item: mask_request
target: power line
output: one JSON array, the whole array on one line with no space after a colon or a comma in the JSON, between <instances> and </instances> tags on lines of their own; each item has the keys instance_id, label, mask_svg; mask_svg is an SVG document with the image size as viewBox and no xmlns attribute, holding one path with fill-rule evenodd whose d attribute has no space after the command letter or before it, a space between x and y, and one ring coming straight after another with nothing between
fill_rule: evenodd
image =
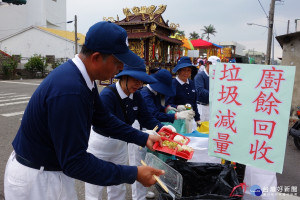
<instances>
[{"instance_id":1,"label":"power line","mask_svg":"<svg viewBox=\"0 0 300 200\"><path fill-rule=\"evenodd\" d=\"M258 0L259 3L266 16L267 20L268 18L268 16L265 10L260 1L261 0Z\"/></svg>"}]
</instances>

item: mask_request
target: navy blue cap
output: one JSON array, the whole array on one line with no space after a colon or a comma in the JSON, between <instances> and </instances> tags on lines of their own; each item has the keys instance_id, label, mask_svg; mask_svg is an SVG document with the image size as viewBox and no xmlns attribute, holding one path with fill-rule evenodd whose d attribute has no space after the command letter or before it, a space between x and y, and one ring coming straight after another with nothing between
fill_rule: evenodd
<instances>
[{"instance_id":1,"label":"navy blue cap","mask_svg":"<svg viewBox=\"0 0 300 200\"><path fill-rule=\"evenodd\" d=\"M180 69L187 67L195 67L197 66L193 65L189 57L185 56L184 56L182 57L181 57L177 64L172 71L174 73L175 73Z\"/></svg>"},{"instance_id":2,"label":"navy blue cap","mask_svg":"<svg viewBox=\"0 0 300 200\"><path fill-rule=\"evenodd\" d=\"M131 51L128 47L128 38L126 30L120 26L110 22L111 21L103 21L97 23L90 27L86 35L84 45L89 49L98 52L108 54L113 54L117 59L126 64L130 66L136 66L140 65L145 62L138 56Z\"/></svg>"},{"instance_id":3,"label":"navy blue cap","mask_svg":"<svg viewBox=\"0 0 300 200\"><path fill-rule=\"evenodd\" d=\"M154 74L150 75L153 76L156 80L157 78L157 82L155 83L150 84L150 87L154 90L161 94L165 95L166 96L175 96L176 92L175 86L174 88L172 82L172 77L171 73L167 70L166 69L162 69L160 70Z\"/></svg>"},{"instance_id":4,"label":"navy blue cap","mask_svg":"<svg viewBox=\"0 0 300 200\"><path fill-rule=\"evenodd\" d=\"M146 73L146 69L145 64L143 64L139 66L132 67L125 64L123 69L120 73L115 76L115 78L120 78L122 76L127 75L143 82L144 83L152 83L157 82L157 80L151 76Z\"/></svg>"}]
</instances>

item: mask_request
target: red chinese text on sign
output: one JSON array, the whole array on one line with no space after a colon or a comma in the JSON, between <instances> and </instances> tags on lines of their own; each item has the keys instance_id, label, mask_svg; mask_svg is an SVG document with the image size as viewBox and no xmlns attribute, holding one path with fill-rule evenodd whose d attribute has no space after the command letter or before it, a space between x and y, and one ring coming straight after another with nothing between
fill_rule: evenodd
<instances>
[{"instance_id":1,"label":"red chinese text on sign","mask_svg":"<svg viewBox=\"0 0 300 200\"><path fill-rule=\"evenodd\" d=\"M222 127L220 126L227 128L225 129L229 129L230 128L235 134L236 132L236 127L233 127L233 126L235 122L234 117L237 114L228 109L228 113L224 115L222 115L222 111L219 110L220 115L221 116L217 115L216 116L218 119L217 123L214 124L214 127Z\"/></svg>"},{"instance_id":2,"label":"red chinese text on sign","mask_svg":"<svg viewBox=\"0 0 300 200\"><path fill-rule=\"evenodd\" d=\"M230 155L227 151L230 144L234 144L232 143L234 142L228 141L229 137L229 134L223 133L218 133L218 139L214 139L212 140L216 141L217 145L215 146L217 146L217 150L213 152L226 155Z\"/></svg>"},{"instance_id":3,"label":"red chinese text on sign","mask_svg":"<svg viewBox=\"0 0 300 200\"><path fill-rule=\"evenodd\" d=\"M254 135L259 135L266 136L270 139L272 138L276 124L276 122L275 121L261 120L254 120Z\"/></svg>"},{"instance_id":4,"label":"red chinese text on sign","mask_svg":"<svg viewBox=\"0 0 300 200\"><path fill-rule=\"evenodd\" d=\"M215 69L213 69L213 74L212 79L215 79Z\"/></svg>"},{"instance_id":5,"label":"red chinese text on sign","mask_svg":"<svg viewBox=\"0 0 300 200\"><path fill-rule=\"evenodd\" d=\"M218 101L222 101L223 99L223 103L229 104L233 102L237 105L239 106L243 104L239 103L236 99L238 95L237 90L238 89L237 86L234 86L226 87L227 91L225 91L225 88L223 84L222 86L222 91L218 93L222 94L221 95L221 98L218 99Z\"/></svg>"},{"instance_id":6,"label":"red chinese text on sign","mask_svg":"<svg viewBox=\"0 0 300 200\"><path fill-rule=\"evenodd\" d=\"M275 67L272 67L272 70L263 70L263 74L260 81L256 87L256 88L261 85L261 88L264 89L273 88L277 93L279 90L280 86L280 82L286 79L282 78L283 74L283 70L276 70Z\"/></svg>"},{"instance_id":7,"label":"red chinese text on sign","mask_svg":"<svg viewBox=\"0 0 300 200\"><path fill-rule=\"evenodd\" d=\"M268 98L267 95L261 91L259 95L252 103L255 103L256 101L256 108L255 112L261 111L263 112L267 111L267 114L270 115L272 111L273 109L277 115L278 113L279 115L279 111L277 109L279 103L283 103L282 102L275 98L272 92L270 94Z\"/></svg>"},{"instance_id":8,"label":"red chinese text on sign","mask_svg":"<svg viewBox=\"0 0 300 200\"><path fill-rule=\"evenodd\" d=\"M256 144L255 145L251 144L251 149L249 153L251 154L255 154L253 156L253 160L260 159L264 158L268 163L274 163L274 162L267 158L266 155L268 150L272 149L272 147L265 147L266 143L266 141L263 141L263 143L259 148L259 142L260 141L256 140ZM257 155L259 152L261 156Z\"/></svg>"},{"instance_id":9,"label":"red chinese text on sign","mask_svg":"<svg viewBox=\"0 0 300 200\"><path fill-rule=\"evenodd\" d=\"M220 80L222 80L226 78L227 81L242 81L242 79L237 77L239 76L238 75L241 68L239 67L234 66L236 65L232 65L232 68L227 69L227 64L222 65L224 66L223 70L220 71L223 73L223 77L220 78Z\"/></svg>"}]
</instances>

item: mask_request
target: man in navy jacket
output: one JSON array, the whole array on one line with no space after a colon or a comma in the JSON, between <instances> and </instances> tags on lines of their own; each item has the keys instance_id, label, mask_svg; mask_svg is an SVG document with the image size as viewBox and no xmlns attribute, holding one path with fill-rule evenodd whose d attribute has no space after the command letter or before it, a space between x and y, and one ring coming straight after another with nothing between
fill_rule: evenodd
<instances>
[{"instance_id":1,"label":"man in navy jacket","mask_svg":"<svg viewBox=\"0 0 300 200\"><path fill-rule=\"evenodd\" d=\"M133 66L139 65L144 61L128 49L126 31L118 25L108 22L99 22L92 26L87 33L85 43L79 55L76 55L74 59L68 61L51 72L34 92L27 106L18 132L12 144L14 149L7 163L4 181L4 187L5 199L9 200L30 199L77 199L73 178L98 185L115 185L123 183L131 184L136 180L140 182L145 186L151 186L156 182L152 175L164 174L161 170L143 166L130 166L118 165L100 160L93 155L87 152L88 142L91 125L95 125L112 137L152 149L154 142L161 141L160 137L144 133L130 127L108 112L99 97L95 80L106 80L111 78L123 68L123 63Z\"/></svg>"}]
</instances>

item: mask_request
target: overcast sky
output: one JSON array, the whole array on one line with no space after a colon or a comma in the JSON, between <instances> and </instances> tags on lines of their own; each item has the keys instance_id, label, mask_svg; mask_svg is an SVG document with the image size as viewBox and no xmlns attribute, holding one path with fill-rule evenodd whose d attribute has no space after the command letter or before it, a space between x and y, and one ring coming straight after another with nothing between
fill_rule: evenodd
<instances>
[{"instance_id":1,"label":"overcast sky","mask_svg":"<svg viewBox=\"0 0 300 200\"><path fill-rule=\"evenodd\" d=\"M165 21L169 19L169 23L180 24L179 30L184 31L187 36L194 31L201 35L203 27L212 24L218 33L211 37L210 41L215 43L227 41L235 41L247 47L245 48L257 51L266 52L268 32L266 28L258 26L250 26L246 23L255 23L260 25L267 26L267 20L266 13L268 16L271 0L184 0L116 0L67 0L67 20L72 20L77 14L78 22L78 32L85 34L90 26L99 21L103 21L103 17L114 17L119 16L120 20L124 18L123 8L128 7L128 8L154 5L158 6L162 4L167 5L167 9L162 15ZM282 0L282 2L276 2L275 11L275 35L282 35L287 33L287 23L290 19L290 32L295 32L295 19L300 19L300 0ZM275 38L275 59L283 54L281 48ZM68 24L67 28L70 32L74 30L74 24Z\"/></svg>"}]
</instances>

